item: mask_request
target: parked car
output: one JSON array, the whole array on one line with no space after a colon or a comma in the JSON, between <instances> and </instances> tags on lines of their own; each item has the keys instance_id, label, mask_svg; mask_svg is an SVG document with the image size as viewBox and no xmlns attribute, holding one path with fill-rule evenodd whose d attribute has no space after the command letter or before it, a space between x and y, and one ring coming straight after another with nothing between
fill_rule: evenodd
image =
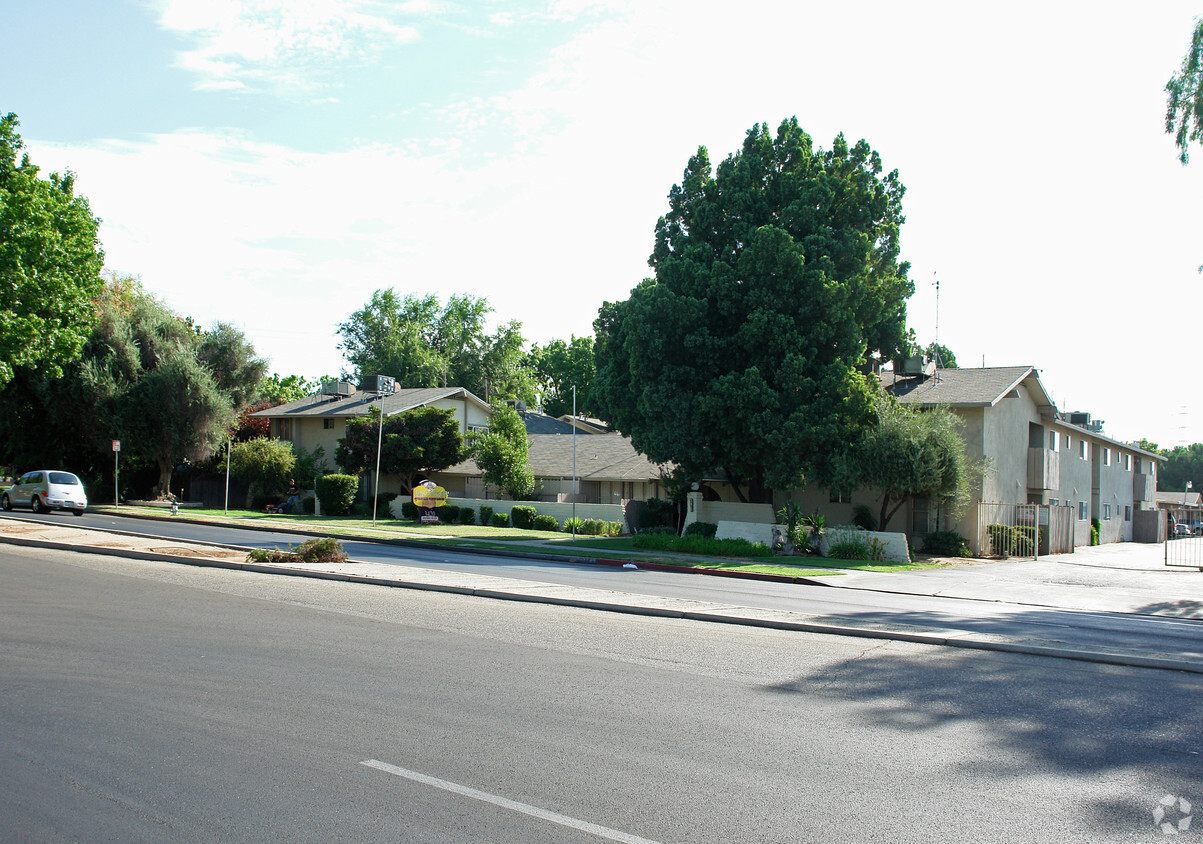
<instances>
[{"instance_id":1,"label":"parked car","mask_svg":"<svg viewBox=\"0 0 1203 844\"><path fill-rule=\"evenodd\" d=\"M83 514L87 506L87 497L81 481L73 473L57 470L37 470L23 474L12 487L0 494L0 505L6 512L17 506L30 507L36 514L56 510L69 510L78 516Z\"/></svg>"},{"instance_id":2,"label":"parked car","mask_svg":"<svg viewBox=\"0 0 1203 844\"><path fill-rule=\"evenodd\" d=\"M1172 527L1172 531L1171 536L1177 538L1184 537L1188 537L1192 535L1191 528L1189 525L1183 522L1176 522Z\"/></svg>"}]
</instances>

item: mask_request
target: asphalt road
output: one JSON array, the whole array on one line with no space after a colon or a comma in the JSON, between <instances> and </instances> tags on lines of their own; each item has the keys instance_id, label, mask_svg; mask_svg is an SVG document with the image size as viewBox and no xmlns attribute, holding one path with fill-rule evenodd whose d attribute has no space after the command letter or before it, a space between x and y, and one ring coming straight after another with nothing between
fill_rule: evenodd
<instances>
[{"instance_id":1,"label":"asphalt road","mask_svg":"<svg viewBox=\"0 0 1203 844\"><path fill-rule=\"evenodd\" d=\"M1203 620L1080 611L1016 604L726 578L527 559L489 554L467 553L436 546L403 546L343 540L352 559L457 572L469 571L479 574L653 596L679 598L722 604L806 613L819 623L937 634L971 633L989 635L1061 648L1076 648L1203 661ZM118 529L182 540L199 540L246 547L284 547L302 539L291 532L273 533L197 523L123 518L100 513L89 513L80 518L54 513L39 518L69 525Z\"/></svg>"},{"instance_id":2,"label":"asphalt road","mask_svg":"<svg viewBox=\"0 0 1203 844\"><path fill-rule=\"evenodd\" d=\"M1202 801L1203 679L1197 675L594 612L55 551L1 547L0 569L0 841L783 842L808 841L1117 841L1162 839L1151 813L1167 795Z\"/></svg>"}]
</instances>

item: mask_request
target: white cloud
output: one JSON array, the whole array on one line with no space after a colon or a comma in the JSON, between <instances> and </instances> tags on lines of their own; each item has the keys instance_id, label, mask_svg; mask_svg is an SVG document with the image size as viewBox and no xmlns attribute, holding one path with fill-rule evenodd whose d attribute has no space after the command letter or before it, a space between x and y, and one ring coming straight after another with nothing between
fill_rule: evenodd
<instances>
[{"instance_id":1,"label":"white cloud","mask_svg":"<svg viewBox=\"0 0 1203 844\"><path fill-rule=\"evenodd\" d=\"M433 12L436 6L425 2L393 4L364 0L211 0L202 4L188 0L152 0L162 27L194 41L196 47L180 52L177 65L197 75L196 88L203 90L222 90L263 86L281 94L328 85L323 69L330 61L361 61L377 51L393 45L412 43L420 37L418 28L402 21Z\"/></svg>"}]
</instances>

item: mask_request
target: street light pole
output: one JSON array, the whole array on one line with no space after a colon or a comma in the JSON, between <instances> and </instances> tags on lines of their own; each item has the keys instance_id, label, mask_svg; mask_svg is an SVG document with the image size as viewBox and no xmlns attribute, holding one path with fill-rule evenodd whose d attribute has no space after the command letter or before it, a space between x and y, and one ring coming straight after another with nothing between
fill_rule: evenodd
<instances>
[{"instance_id":1,"label":"street light pole","mask_svg":"<svg viewBox=\"0 0 1203 844\"><path fill-rule=\"evenodd\" d=\"M377 395L380 401L379 409L380 413L378 433L378 444L374 482L373 504L372 511L372 523L374 527L376 521L380 470L380 463L382 447L382 438L384 418L383 407L383 399L386 392L394 392L395 379L379 375L377 383Z\"/></svg>"}]
</instances>

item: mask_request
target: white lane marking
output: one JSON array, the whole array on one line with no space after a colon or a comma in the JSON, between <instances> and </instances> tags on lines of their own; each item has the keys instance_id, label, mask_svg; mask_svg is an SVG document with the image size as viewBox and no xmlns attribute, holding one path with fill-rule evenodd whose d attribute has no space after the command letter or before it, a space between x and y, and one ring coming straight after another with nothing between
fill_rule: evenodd
<instances>
[{"instance_id":1,"label":"white lane marking","mask_svg":"<svg viewBox=\"0 0 1203 844\"><path fill-rule=\"evenodd\" d=\"M625 844L659 844L654 841L591 823L491 794L468 787L375 760L367 760L360 763L366 766L454 793L588 833L603 838Z\"/></svg>"}]
</instances>

